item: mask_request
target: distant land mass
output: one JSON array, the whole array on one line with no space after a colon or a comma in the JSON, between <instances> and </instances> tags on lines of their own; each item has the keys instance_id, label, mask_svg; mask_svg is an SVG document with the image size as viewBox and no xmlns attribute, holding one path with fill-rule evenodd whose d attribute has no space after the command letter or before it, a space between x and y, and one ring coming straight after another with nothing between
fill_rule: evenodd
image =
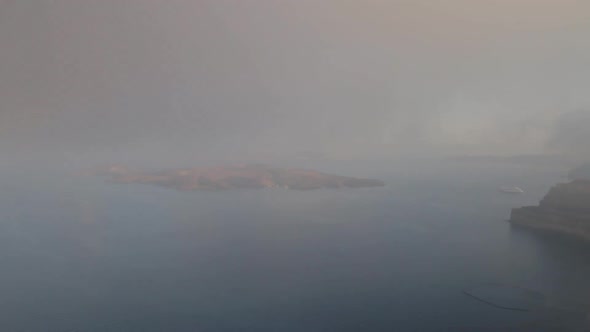
<instances>
[{"instance_id":1,"label":"distant land mass","mask_svg":"<svg viewBox=\"0 0 590 332\"><path fill-rule=\"evenodd\" d=\"M241 165L221 166L206 168L179 169L156 171L145 171L131 170L123 166L112 166L91 172L95 175L108 176L113 183L133 183L155 185L183 191L209 190L246 189L279 188L298 190L309 190L325 188L356 188L385 186L384 182L379 180L350 177L328 174L306 169L279 168L255 164L253 165Z\"/></svg>"},{"instance_id":2,"label":"distant land mass","mask_svg":"<svg viewBox=\"0 0 590 332\"><path fill-rule=\"evenodd\" d=\"M512 209L510 221L513 225L526 227L531 229L562 234L575 237L586 240L590 240L590 180L578 179L568 183L559 184L550 189L549 193L543 198L538 206L530 206Z\"/></svg>"}]
</instances>

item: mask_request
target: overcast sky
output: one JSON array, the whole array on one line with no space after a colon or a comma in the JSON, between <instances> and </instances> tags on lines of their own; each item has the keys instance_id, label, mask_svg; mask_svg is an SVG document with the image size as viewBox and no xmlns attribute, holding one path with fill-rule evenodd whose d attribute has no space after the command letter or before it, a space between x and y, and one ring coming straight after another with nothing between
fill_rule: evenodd
<instances>
[{"instance_id":1,"label":"overcast sky","mask_svg":"<svg viewBox=\"0 0 590 332\"><path fill-rule=\"evenodd\" d=\"M206 158L284 155L313 152L337 155L354 155L370 152L387 154L440 151L456 153L536 153L563 146L568 129L566 112L590 110L590 0L216 0L0 0L0 149L23 154L46 152L59 158L90 154L115 159L122 155L172 159L194 154Z\"/></svg>"}]
</instances>

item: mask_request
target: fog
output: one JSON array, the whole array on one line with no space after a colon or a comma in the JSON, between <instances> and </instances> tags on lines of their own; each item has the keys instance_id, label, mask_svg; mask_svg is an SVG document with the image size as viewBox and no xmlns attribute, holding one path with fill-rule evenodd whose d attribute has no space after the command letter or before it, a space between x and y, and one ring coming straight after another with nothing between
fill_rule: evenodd
<instances>
[{"instance_id":1,"label":"fog","mask_svg":"<svg viewBox=\"0 0 590 332\"><path fill-rule=\"evenodd\" d=\"M254 0L88 1L59 0L0 0L0 147L7 159L38 163L47 160L67 163L82 160L95 162L138 161L149 164L173 159L185 163L218 160L268 160L312 155L333 158L393 157L407 154L498 155L587 152L578 145L590 121L585 110L590 110L590 44L584 42L590 32L590 2L577 0L467 0L431 1L424 0L358 1L331 0L301 1Z\"/></svg>"},{"instance_id":2,"label":"fog","mask_svg":"<svg viewBox=\"0 0 590 332\"><path fill-rule=\"evenodd\" d=\"M590 0L0 0L0 279L0 331L282 331L590 331L590 249L580 241L590 239L590 166L590 81Z\"/></svg>"}]
</instances>

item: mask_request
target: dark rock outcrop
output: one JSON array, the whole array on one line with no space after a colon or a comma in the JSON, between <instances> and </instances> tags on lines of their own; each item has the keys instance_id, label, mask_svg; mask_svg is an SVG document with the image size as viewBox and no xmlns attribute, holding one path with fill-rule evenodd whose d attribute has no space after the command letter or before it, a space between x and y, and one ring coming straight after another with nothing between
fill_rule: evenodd
<instances>
[{"instance_id":1,"label":"dark rock outcrop","mask_svg":"<svg viewBox=\"0 0 590 332\"><path fill-rule=\"evenodd\" d=\"M569 183L558 184L552 188L547 195L543 198L538 206L530 206L513 209L511 213L510 222L514 225L521 226L542 231L554 232L577 237L586 240L590 240L590 180L575 180Z\"/></svg>"}]
</instances>

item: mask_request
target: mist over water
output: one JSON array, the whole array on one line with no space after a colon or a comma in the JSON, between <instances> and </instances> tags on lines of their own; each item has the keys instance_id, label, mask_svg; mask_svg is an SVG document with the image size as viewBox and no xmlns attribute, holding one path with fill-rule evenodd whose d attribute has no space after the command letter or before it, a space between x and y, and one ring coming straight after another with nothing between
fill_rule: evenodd
<instances>
[{"instance_id":1,"label":"mist over water","mask_svg":"<svg viewBox=\"0 0 590 332\"><path fill-rule=\"evenodd\" d=\"M583 41L590 31L587 2L570 0L448 1L443 4L430 1L314 1L228 0L119 2L113 0L84 2L61 0L47 2L3 0L0 4L0 44L4 50L0 66L0 148L21 162L79 163L81 159L97 163L121 162L160 163L164 160L187 164L236 159L276 160L310 155L349 159L437 154L498 154L579 153L578 135L568 140L573 125L589 122L586 117L563 121L569 112L588 112L589 49Z\"/></svg>"},{"instance_id":2,"label":"mist over water","mask_svg":"<svg viewBox=\"0 0 590 332\"><path fill-rule=\"evenodd\" d=\"M0 0L0 331L298 331L579 331L588 326L590 262L586 245L511 228L507 221L512 208L537 204L553 184L565 181L568 170L590 159L590 43L590 2L574 0L358 0L181 0L153 1ZM182 192L155 186L114 183L87 174L94 170L115 165L150 171L237 164L263 164L286 169L302 168L339 175L385 181L385 187L329 190L239 190ZM527 313L500 310L463 294L467 288L503 303L522 300L515 289L542 295L543 302ZM500 193L501 186L518 186L525 191L520 196Z\"/></svg>"}]
</instances>

